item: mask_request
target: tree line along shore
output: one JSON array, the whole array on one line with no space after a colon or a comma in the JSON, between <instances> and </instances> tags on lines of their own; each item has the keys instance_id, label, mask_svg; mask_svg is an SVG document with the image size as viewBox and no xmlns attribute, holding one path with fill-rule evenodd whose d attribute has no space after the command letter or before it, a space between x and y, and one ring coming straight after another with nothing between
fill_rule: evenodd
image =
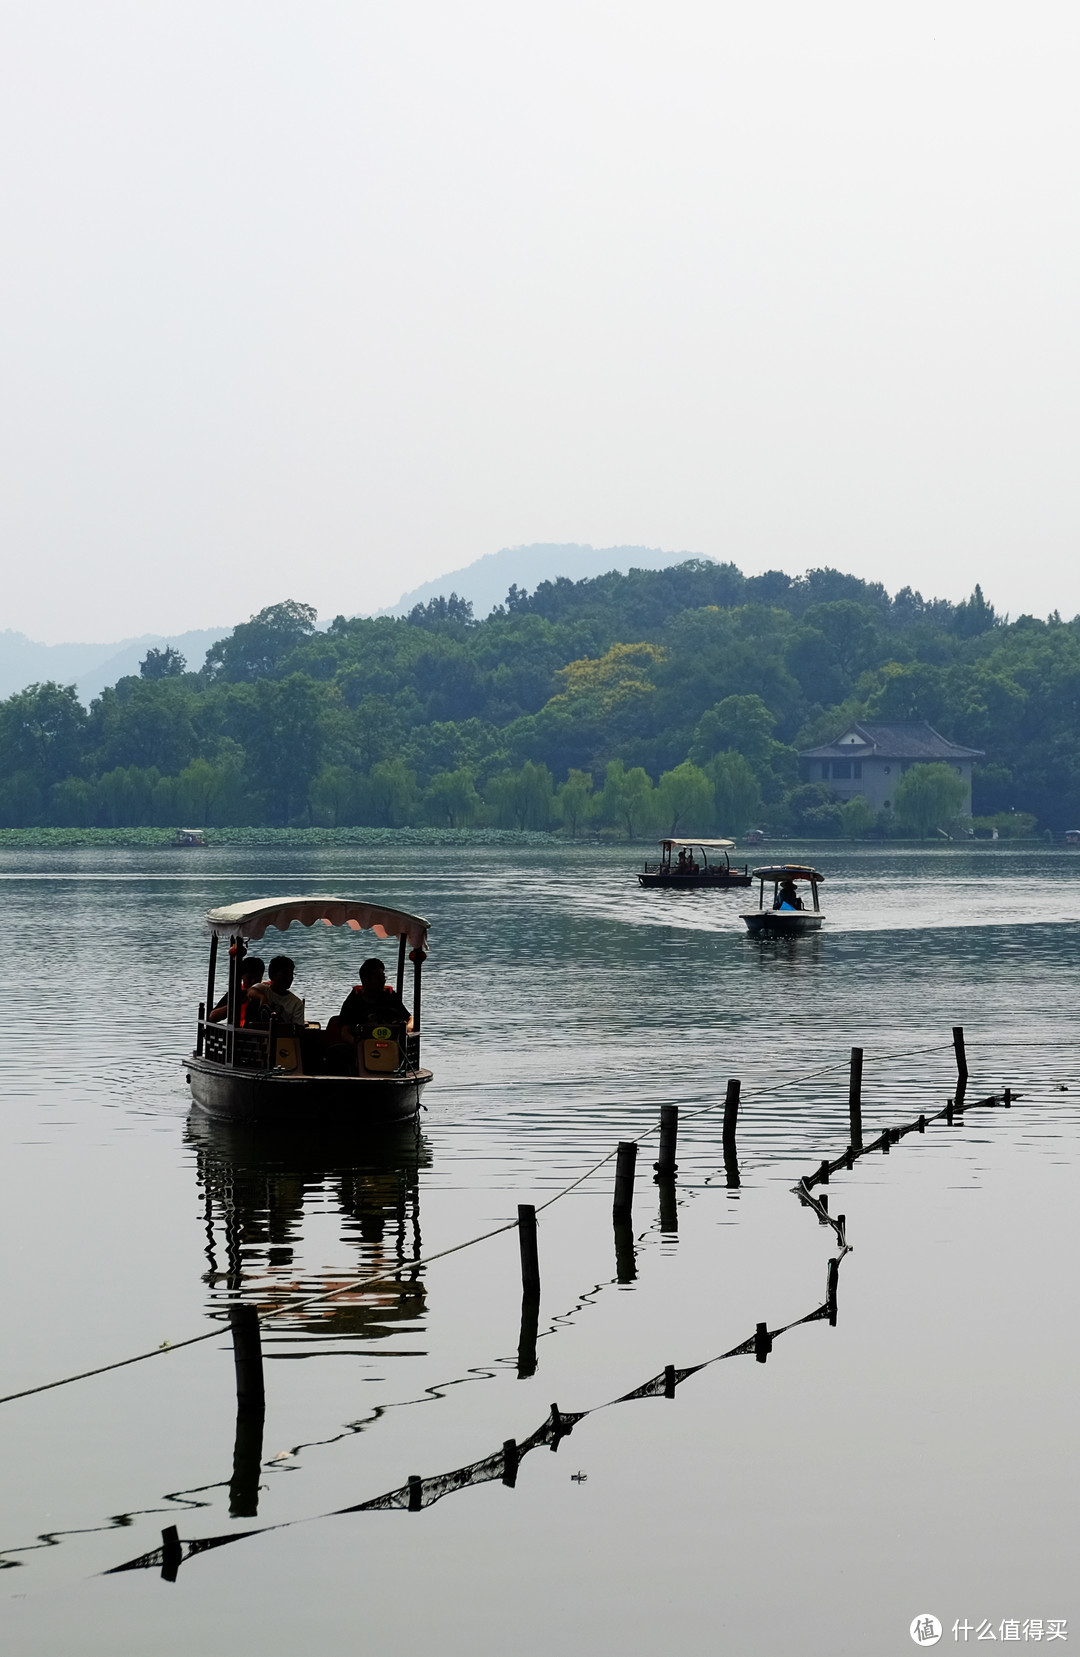
<instances>
[{"instance_id":1,"label":"tree line along shore","mask_svg":"<svg viewBox=\"0 0 1080 1657\"><path fill-rule=\"evenodd\" d=\"M962 604L899 592L829 569L745 577L734 565L689 561L667 569L543 583L530 594L512 588L504 603L480 620L464 600L437 598L404 617L338 617L319 630L315 611L296 600L268 606L214 645L198 667L169 650L151 650L138 673L107 689L85 710L71 685L35 684L0 702L0 829L150 829L187 825L217 828L510 830L647 837L656 833L743 834L750 828L811 838L926 835L945 829L1020 837L1064 831L1080 820L1080 618L999 617L978 589ZM871 811L860 796L842 802L825 782L808 780L799 756L859 720L896 723L926 720L948 740L984 751L973 772L972 819L957 822L945 766L915 766L897 788L890 811Z\"/></svg>"}]
</instances>

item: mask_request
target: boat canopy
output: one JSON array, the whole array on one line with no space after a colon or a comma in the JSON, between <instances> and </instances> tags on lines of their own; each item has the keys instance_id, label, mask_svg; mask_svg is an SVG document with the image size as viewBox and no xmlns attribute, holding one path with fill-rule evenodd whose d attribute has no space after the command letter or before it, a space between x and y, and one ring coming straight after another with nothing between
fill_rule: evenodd
<instances>
[{"instance_id":1,"label":"boat canopy","mask_svg":"<svg viewBox=\"0 0 1080 1657\"><path fill-rule=\"evenodd\" d=\"M212 909L206 917L210 931L220 937L238 937L254 941L261 939L269 927L284 932L295 920L308 927L320 922L328 926L346 926L354 931L371 930L378 938L405 937L411 946L425 951L429 922L402 911L353 900L322 896L301 896L258 900Z\"/></svg>"},{"instance_id":2,"label":"boat canopy","mask_svg":"<svg viewBox=\"0 0 1080 1657\"><path fill-rule=\"evenodd\" d=\"M720 849L728 851L735 849L736 841L729 839L707 839L672 838L668 837L661 840L659 844L666 847L696 847L704 849Z\"/></svg>"},{"instance_id":3,"label":"boat canopy","mask_svg":"<svg viewBox=\"0 0 1080 1657\"><path fill-rule=\"evenodd\" d=\"M779 881L789 880L794 881L805 880L814 883L822 882L825 877L819 872L809 866L793 865L776 865L758 868L751 871L752 878L764 881L770 880Z\"/></svg>"}]
</instances>

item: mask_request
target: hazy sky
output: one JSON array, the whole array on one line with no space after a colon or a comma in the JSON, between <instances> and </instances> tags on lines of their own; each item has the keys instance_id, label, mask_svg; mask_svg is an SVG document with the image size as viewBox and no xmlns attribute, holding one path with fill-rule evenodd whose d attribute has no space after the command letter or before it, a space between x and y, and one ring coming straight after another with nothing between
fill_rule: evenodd
<instances>
[{"instance_id":1,"label":"hazy sky","mask_svg":"<svg viewBox=\"0 0 1080 1657\"><path fill-rule=\"evenodd\" d=\"M6 569L0 623L53 642L232 622L284 596L355 614L500 546L537 541L652 544L793 571L821 563L959 598L978 580L1001 608L1080 611L1078 204L1080 13L1075 5L959 0L847 3L600 0L382 0L4 0L0 7L0 203L6 248L0 266L0 540Z\"/></svg>"}]
</instances>

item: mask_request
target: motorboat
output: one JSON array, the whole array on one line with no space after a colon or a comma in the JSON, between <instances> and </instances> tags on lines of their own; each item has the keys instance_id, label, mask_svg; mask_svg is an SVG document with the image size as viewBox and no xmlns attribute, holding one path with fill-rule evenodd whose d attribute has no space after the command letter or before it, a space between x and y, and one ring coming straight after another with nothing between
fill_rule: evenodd
<instances>
[{"instance_id":1,"label":"motorboat","mask_svg":"<svg viewBox=\"0 0 1080 1657\"><path fill-rule=\"evenodd\" d=\"M819 931L825 918L819 906L818 887L825 877L815 869L805 865L784 864L757 868L751 872L751 879L759 881L759 907L744 913L742 917L750 933L789 936ZM799 886L808 884L811 905L808 909L799 893ZM767 886L772 888L772 902L765 907L764 899Z\"/></svg>"},{"instance_id":2,"label":"motorboat","mask_svg":"<svg viewBox=\"0 0 1080 1657\"><path fill-rule=\"evenodd\" d=\"M661 858L655 863L646 862L638 877L641 887L679 889L747 887L751 885L751 877L745 865L742 870L731 867L729 854L735 847L735 841L730 839L701 839L665 838L659 842Z\"/></svg>"},{"instance_id":3,"label":"motorboat","mask_svg":"<svg viewBox=\"0 0 1080 1657\"><path fill-rule=\"evenodd\" d=\"M242 1121L266 1121L307 1127L318 1121L342 1128L376 1127L416 1118L423 1089L433 1076L420 1062L421 989L422 967L427 954L428 921L408 913L360 901L319 895L258 900L210 910L206 917L210 940L206 1001L199 1007L196 1047L185 1063L194 1105L218 1117ZM265 1027L246 1022L241 970L249 946L272 928L284 933L294 923L371 931L379 940L397 939L396 985L399 1001L405 989L406 960L412 963L412 1015L407 1027L377 1012L358 1029L355 1043L328 1043L328 1033L314 1022L298 1029L272 1017ZM228 989L223 1020L212 1020L219 944L224 939L228 948Z\"/></svg>"}]
</instances>

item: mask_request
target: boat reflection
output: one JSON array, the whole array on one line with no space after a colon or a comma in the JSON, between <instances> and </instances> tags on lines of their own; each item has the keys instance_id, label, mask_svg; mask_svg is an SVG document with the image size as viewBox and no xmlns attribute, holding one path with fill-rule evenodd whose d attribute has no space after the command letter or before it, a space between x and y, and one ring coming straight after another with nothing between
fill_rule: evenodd
<instances>
[{"instance_id":1,"label":"boat reflection","mask_svg":"<svg viewBox=\"0 0 1080 1657\"><path fill-rule=\"evenodd\" d=\"M203 1112L192 1111L186 1134L196 1153L196 1170L203 1203L207 1267L204 1277L215 1309L242 1296L260 1306L266 1340L312 1335L321 1338L379 1340L405 1324L415 1329L427 1309L421 1267L420 1170L431 1165L430 1147L413 1122L358 1143L354 1136L269 1130L209 1119ZM326 1214L336 1215L337 1222L336 1263L327 1264ZM385 1272L378 1282L351 1288L352 1280ZM331 1298L303 1305L321 1294Z\"/></svg>"}]
</instances>

